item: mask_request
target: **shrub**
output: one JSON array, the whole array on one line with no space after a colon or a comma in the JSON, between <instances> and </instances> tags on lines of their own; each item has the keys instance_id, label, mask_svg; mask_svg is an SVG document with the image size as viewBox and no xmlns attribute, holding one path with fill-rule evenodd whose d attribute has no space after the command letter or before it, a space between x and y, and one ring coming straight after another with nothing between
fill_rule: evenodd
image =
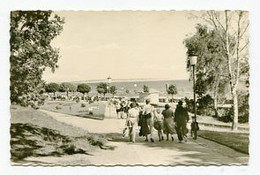
<instances>
[{"instance_id":1,"label":"shrub","mask_svg":"<svg viewBox=\"0 0 260 175\"><path fill-rule=\"evenodd\" d=\"M82 103L81 106L82 107L86 107L86 104Z\"/></svg>"},{"instance_id":2,"label":"shrub","mask_svg":"<svg viewBox=\"0 0 260 175\"><path fill-rule=\"evenodd\" d=\"M216 118L220 121L224 122L228 123L226 122L231 122L233 121L232 117L233 115L232 108L222 108L218 110L218 118Z\"/></svg>"},{"instance_id":3,"label":"shrub","mask_svg":"<svg viewBox=\"0 0 260 175\"><path fill-rule=\"evenodd\" d=\"M240 93L238 96L238 106L239 114L238 121L241 123L247 123L249 120L249 93L243 93L245 94Z\"/></svg>"}]
</instances>

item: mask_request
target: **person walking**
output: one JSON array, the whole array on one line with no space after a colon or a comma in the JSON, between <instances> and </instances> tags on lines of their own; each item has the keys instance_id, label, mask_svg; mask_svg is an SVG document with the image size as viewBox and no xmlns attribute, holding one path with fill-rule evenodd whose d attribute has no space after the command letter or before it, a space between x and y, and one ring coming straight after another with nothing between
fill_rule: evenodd
<instances>
[{"instance_id":1,"label":"person walking","mask_svg":"<svg viewBox=\"0 0 260 175\"><path fill-rule=\"evenodd\" d=\"M146 103L143 108L143 113L145 120L146 123L150 132L150 138L151 142L154 142L153 135L153 117L154 113L153 115L154 110L153 106L150 104L150 100L148 99L146 99ZM145 137L146 137L145 141L148 141L148 134L146 133Z\"/></svg>"},{"instance_id":2,"label":"person walking","mask_svg":"<svg viewBox=\"0 0 260 175\"><path fill-rule=\"evenodd\" d=\"M130 104L130 108L132 108L128 110L127 120L126 121L129 132L129 135L130 141L134 143L135 141L136 136L136 132L138 128L139 111L137 108L136 103L134 102Z\"/></svg>"},{"instance_id":3,"label":"person walking","mask_svg":"<svg viewBox=\"0 0 260 175\"><path fill-rule=\"evenodd\" d=\"M181 101L179 101L176 109L175 112L174 122L176 123L176 130L178 137L179 142L182 142L184 136L185 142L187 141L187 135L186 137L187 131L186 125L189 119L189 115L188 114L187 109L182 106L183 104L183 102Z\"/></svg>"},{"instance_id":4,"label":"person walking","mask_svg":"<svg viewBox=\"0 0 260 175\"><path fill-rule=\"evenodd\" d=\"M164 118L164 134L165 132L167 139L166 138L167 142L169 139L169 135L171 135L171 138L173 142L174 140L173 134L175 133L174 130L174 123L173 119L174 115L172 108L171 110L169 104L167 104L166 103L165 108L162 113L162 114Z\"/></svg>"},{"instance_id":5,"label":"person walking","mask_svg":"<svg viewBox=\"0 0 260 175\"><path fill-rule=\"evenodd\" d=\"M158 109L154 111L154 127L158 132L158 134L159 142L163 140L164 140L163 133L164 132L162 132L164 128L163 121L163 116L160 109Z\"/></svg>"}]
</instances>

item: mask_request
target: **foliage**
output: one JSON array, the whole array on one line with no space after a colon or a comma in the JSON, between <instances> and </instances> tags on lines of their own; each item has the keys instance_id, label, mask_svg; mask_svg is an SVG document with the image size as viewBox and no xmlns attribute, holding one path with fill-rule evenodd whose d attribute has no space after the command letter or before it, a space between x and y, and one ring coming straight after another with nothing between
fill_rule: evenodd
<instances>
[{"instance_id":1,"label":"foliage","mask_svg":"<svg viewBox=\"0 0 260 175\"><path fill-rule=\"evenodd\" d=\"M87 106L85 105L87 104L82 103L81 106L82 108Z\"/></svg>"},{"instance_id":2,"label":"foliage","mask_svg":"<svg viewBox=\"0 0 260 175\"><path fill-rule=\"evenodd\" d=\"M167 93L172 95L172 96L176 94L177 94L177 89L175 85L169 85L168 90L167 88Z\"/></svg>"},{"instance_id":3,"label":"foliage","mask_svg":"<svg viewBox=\"0 0 260 175\"><path fill-rule=\"evenodd\" d=\"M116 86L111 86L109 90L110 93L114 95L117 93L117 90Z\"/></svg>"},{"instance_id":4,"label":"foliage","mask_svg":"<svg viewBox=\"0 0 260 175\"><path fill-rule=\"evenodd\" d=\"M145 93L149 93L149 87L147 85L143 85L143 92Z\"/></svg>"},{"instance_id":5,"label":"foliage","mask_svg":"<svg viewBox=\"0 0 260 175\"><path fill-rule=\"evenodd\" d=\"M48 83L50 84L46 84L45 87L45 92L50 93L54 93L55 96L55 91L56 93L59 89L59 85L56 83Z\"/></svg>"},{"instance_id":6,"label":"foliage","mask_svg":"<svg viewBox=\"0 0 260 175\"><path fill-rule=\"evenodd\" d=\"M196 102L197 110L197 114L200 115L205 115L210 116L212 114L213 106L213 100L211 96L209 95L205 95L200 97L199 97ZM194 113L194 100L192 99L188 99L187 96L184 100L186 104L186 107L189 112Z\"/></svg>"},{"instance_id":7,"label":"foliage","mask_svg":"<svg viewBox=\"0 0 260 175\"><path fill-rule=\"evenodd\" d=\"M217 109L217 101L220 95L231 96L233 104L232 107L233 111L228 115L232 115L232 129L236 130L238 126L239 111L238 88L238 84L242 77L246 79L247 87L249 84L249 75L248 52L248 45L249 41L248 32L248 28L249 24L248 19L248 13L243 11L231 11L227 10L223 12L208 11L201 15L201 18L205 20L207 26L197 25L197 32L192 37L188 38L184 41L185 45L188 49L187 54L196 53L198 54L198 61L196 73L197 79L195 86L195 92L201 96L204 94L213 94L215 112ZM189 61L188 59L187 64L188 68L190 68Z\"/></svg>"},{"instance_id":8,"label":"foliage","mask_svg":"<svg viewBox=\"0 0 260 175\"><path fill-rule=\"evenodd\" d=\"M233 104L232 107L232 130L238 130L239 111L238 88L238 84L241 79L242 74L249 82L248 61L248 56L249 50L248 52L249 36L248 31L249 23L248 12L242 11L233 11L225 10L224 12L208 11L206 12L206 16L207 22L216 32L220 39L223 52L220 52L225 60L227 67L227 77L229 85L229 91L232 97Z\"/></svg>"},{"instance_id":9,"label":"foliage","mask_svg":"<svg viewBox=\"0 0 260 175\"><path fill-rule=\"evenodd\" d=\"M79 84L77 87L77 92L83 93L83 94L87 93L87 94L91 91L91 87L89 85L82 83L84 84Z\"/></svg>"},{"instance_id":10,"label":"foliage","mask_svg":"<svg viewBox=\"0 0 260 175\"><path fill-rule=\"evenodd\" d=\"M239 114L238 121L241 123L247 123L249 120L249 92L240 92L238 96L238 106Z\"/></svg>"},{"instance_id":11,"label":"foliage","mask_svg":"<svg viewBox=\"0 0 260 175\"><path fill-rule=\"evenodd\" d=\"M64 20L60 17L58 15L54 15L51 11L12 11L10 17L11 22L10 25L10 49L11 53L10 58L10 62L11 66L10 71L11 75L10 79L11 83L10 89L11 93L11 102L13 102L25 105L29 105L39 100L38 95L42 92L44 83L42 79L42 75L47 67L51 68L53 72L57 67L57 63L59 56L59 50L51 46L51 42L55 37L59 35L63 28Z\"/></svg>"},{"instance_id":12,"label":"foliage","mask_svg":"<svg viewBox=\"0 0 260 175\"><path fill-rule=\"evenodd\" d=\"M220 83L222 81L226 83L225 78L227 75L227 63L221 54L223 53L223 49L221 46L221 42L220 38L215 30L210 29L206 26L198 24L196 27L196 33L192 36L184 40L185 45L187 49L187 54L189 55L195 52L198 56L196 67L196 75L195 92L200 96L207 93L215 93L216 95L224 92L219 91ZM189 65L189 58L187 61L188 70L191 72L191 68ZM228 81L226 84L221 84L221 86L227 86Z\"/></svg>"},{"instance_id":13,"label":"foliage","mask_svg":"<svg viewBox=\"0 0 260 175\"><path fill-rule=\"evenodd\" d=\"M193 109L194 104L194 100L192 99L188 99L186 96L184 100L185 101L187 110L188 110L188 112L194 113L194 107Z\"/></svg>"},{"instance_id":14,"label":"foliage","mask_svg":"<svg viewBox=\"0 0 260 175\"><path fill-rule=\"evenodd\" d=\"M212 114L213 104L213 100L211 96L209 95L204 95L206 96L201 96L201 97L197 99L197 111L199 115L205 115L210 116Z\"/></svg>"},{"instance_id":15,"label":"foliage","mask_svg":"<svg viewBox=\"0 0 260 175\"><path fill-rule=\"evenodd\" d=\"M107 92L108 94L108 85L109 84L105 83L102 82L98 84L97 87L97 92L104 95L104 97Z\"/></svg>"},{"instance_id":16,"label":"foliage","mask_svg":"<svg viewBox=\"0 0 260 175\"><path fill-rule=\"evenodd\" d=\"M75 92L76 90L76 88L73 84L66 82L62 83L61 83L59 87L59 91L62 92Z\"/></svg>"}]
</instances>

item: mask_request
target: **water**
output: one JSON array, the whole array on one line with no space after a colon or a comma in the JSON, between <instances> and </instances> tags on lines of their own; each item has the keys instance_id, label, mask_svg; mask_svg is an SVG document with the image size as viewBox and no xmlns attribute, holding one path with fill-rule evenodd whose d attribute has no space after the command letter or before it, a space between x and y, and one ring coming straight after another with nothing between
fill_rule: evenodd
<instances>
[{"instance_id":1,"label":"water","mask_svg":"<svg viewBox=\"0 0 260 175\"><path fill-rule=\"evenodd\" d=\"M139 81L141 80L136 81L132 80L134 81L123 81L113 82L112 81L111 86L116 86L117 88L117 93L120 94L126 92L127 89L129 92L129 94L136 92L143 92L143 86L145 85L149 87L150 91L159 91L161 95L162 94L166 94L166 84L170 85L172 84L176 86L177 90L179 95L190 96L192 93L192 82L191 82L187 80L169 80L149 81ZM91 82L79 82L88 84L91 88L91 92L88 94L95 94L97 93L96 89L97 85L101 82L89 83ZM74 83L76 85L80 83Z\"/></svg>"}]
</instances>

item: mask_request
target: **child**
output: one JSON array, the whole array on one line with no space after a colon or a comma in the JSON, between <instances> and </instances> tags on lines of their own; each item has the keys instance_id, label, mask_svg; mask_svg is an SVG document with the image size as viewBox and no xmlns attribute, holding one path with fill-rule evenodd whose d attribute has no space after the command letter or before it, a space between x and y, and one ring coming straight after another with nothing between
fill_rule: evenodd
<instances>
[{"instance_id":1,"label":"child","mask_svg":"<svg viewBox=\"0 0 260 175\"><path fill-rule=\"evenodd\" d=\"M193 137L194 132L199 130L199 127L198 122L195 122L195 117L192 117L191 128L191 137ZM196 137L196 136L195 135L195 137Z\"/></svg>"},{"instance_id":2,"label":"child","mask_svg":"<svg viewBox=\"0 0 260 175\"><path fill-rule=\"evenodd\" d=\"M158 109L154 111L154 127L158 132L159 141L164 140L164 138L162 134L163 128L163 114L162 116L161 111L162 110Z\"/></svg>"}]
</instances>

